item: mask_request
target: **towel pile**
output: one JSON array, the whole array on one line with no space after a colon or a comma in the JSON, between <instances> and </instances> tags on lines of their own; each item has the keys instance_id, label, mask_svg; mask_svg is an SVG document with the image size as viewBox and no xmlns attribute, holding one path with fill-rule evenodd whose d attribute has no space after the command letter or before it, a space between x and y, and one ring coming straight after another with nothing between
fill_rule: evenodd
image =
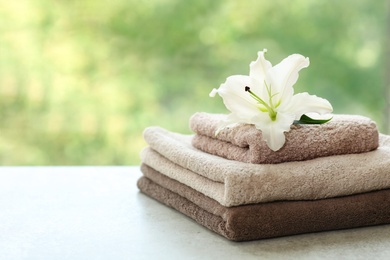
<instances>
[{"instance_id":1,"label":"towel pile","mask_svg":"<svg viewBox=\"0 0 390 260\"><path fill-rule=\"evenodd\" d=\"M374 122L364 117L335 115L331 122L321 125L294 125L286 135L286 145L277 152L271 152L261 138L261 132L249 125L245 125L223 130L215 137L215 131L219 121L223 116L197 112L190 120L190 126L196 135L185 135L168 131L159 127L150 127L144 130L144 138L149 145L141 153L141 170L143 175L138 182L139 189L149 196L183 213L209 229L233 241L244 241L307 233L390 223L390 136L379 134Z\"/></svg>"}]
</instances>

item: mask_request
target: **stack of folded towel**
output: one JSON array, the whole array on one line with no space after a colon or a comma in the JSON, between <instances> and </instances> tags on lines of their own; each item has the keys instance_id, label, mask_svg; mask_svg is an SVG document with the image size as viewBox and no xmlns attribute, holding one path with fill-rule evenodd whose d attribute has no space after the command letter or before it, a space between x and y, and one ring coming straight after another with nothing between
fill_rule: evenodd
<instances>
[{"instance_id":1,"label":"stack of folded towel","mask_svg":"<svg viewBox=\"0 0 390 260\"><path fill-rule=\"evenodd\" d=\"M149 145L141 153L143 175L138 182L138 187L142 192L166 205L179 211L206 227L230 240L243 241L322 231L350 228L390 223L390 136L379 134L374 122L365 117L335 115L331 121L322 125L293 125L291 130L286 134L286 144L280 151L272 152L262 140L260 132L250 125L244 125L222 130L216 137L215 130L223 116L197 112L190 120L190 126L196 135L185 135L168 131L158 127L151 127L144 130L144 138Z\"/></svg>"}]
</instances>

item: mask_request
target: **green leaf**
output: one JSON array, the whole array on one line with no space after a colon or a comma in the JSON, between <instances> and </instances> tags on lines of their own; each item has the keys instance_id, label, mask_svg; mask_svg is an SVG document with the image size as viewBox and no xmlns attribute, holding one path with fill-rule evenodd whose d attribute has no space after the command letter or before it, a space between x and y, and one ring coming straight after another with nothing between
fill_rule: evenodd
<instances>
[{"instance_id":1,"label":"green leaf","mask_svg":"<svg viewBox=\"0 0 390 260\"><path fill-rule=\"evenodd\" d=\"M304 114L305 115L302 115L300 119L295 121L294 120L294 124L323 124L330 121L333 117L332 117L328 119L315 119L311 118L308 116Z\"/></svg>"}]
</instances>

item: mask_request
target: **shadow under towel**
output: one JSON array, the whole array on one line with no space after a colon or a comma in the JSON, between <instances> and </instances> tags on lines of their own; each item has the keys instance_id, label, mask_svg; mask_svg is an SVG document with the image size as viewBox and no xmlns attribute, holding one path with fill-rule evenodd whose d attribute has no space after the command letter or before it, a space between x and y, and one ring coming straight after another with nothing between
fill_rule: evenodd
<instances>
[{"instance_id":1,"label":"shadow under towel","mask_svg":"<svg viewBox=\"0 0 390 260\"><path fill-rule=\"evenodd\" d=\"M218 128L219 122L224 119L227 115L203 113L196 113L190 119L190 127L196 134L193 138L192 142L193 146L203 151L229 159L250 163L263 164L272 164L290 161L300 161L327 156L368 152L378 147L378 131L375 122L368 118L362 116L352 115L334 115L332 120L324 124L292 125L290 131L285 133L286 141L285 145L279 150L275 152L270 149L262 138L261 130L256 129L254 125L245 124L223 129L216 136L215 133Z\"/></svg>"},{"instance_id":2,"label":"shadow under towel","mask_svg":"<svg viewBox=\"0 0 390 260\"><path fill-rule=\"evenodd\" d=\"M186 215L207 228L233 241L245 241L269 238L313 232L325 231L360 227L390 223L390 189L366 193L334 198L311 201L284 201L254 204L227 208L212 199L181 183L169 178L144 164L141 168L145 177L141 177L137 184L141 192L174 209Z\"/></svg>"},{"instance_id":3,"label":"shadow under towel","mask_svg":"<svg viewBox=\"0 0 390 260\"><path fill-rule=\"evenodd\" d=\"M150 147L145 148L141 153L141 160L161 173L186 185L214 199L224 206L228 207L246 204L284 200L311 200L342 196L390 188L390 136L380 135L380 147L372 152L323 157L305 161L274 164L252 164L229 160L200 151L191 145L192 136L174 133L159 127L150 127L144 130L144 138Z\"/></svg>"}]
</instances>

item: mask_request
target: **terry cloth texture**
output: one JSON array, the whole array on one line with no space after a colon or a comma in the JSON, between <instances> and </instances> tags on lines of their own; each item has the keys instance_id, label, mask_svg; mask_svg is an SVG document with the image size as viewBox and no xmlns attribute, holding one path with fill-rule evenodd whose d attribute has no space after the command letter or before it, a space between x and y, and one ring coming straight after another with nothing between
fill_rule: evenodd
<instances>
[{"instance_id":1,"label":"terry cloth texture","mask_svg":"<svg viewBox=\"0 0 390 260\"><path fill-rule=\"evenodd\" d=\"M368 118L362 116L352 115L334 115L332 120L324 124L292 125L290 131L285 133L286 141L284 146L279 150L275 152L270 149L262 138L262 133L253 125L245 124L223 129L216 136L215 133L218 128L219 122L224 119L226 115L203 113L196 113L190 119L190 127L196 134L192 141L193 146L203 151L229 159L250 163L262 164L269 163L278 163L290 161L301 161L326 156L368 152L378 147L378 138L379 134L375 122Z\"/></svg>"},{"instance_id":2,"label":"terry cloth texture","mask_svg":"<svg viewBox=\"0 0 390 260\"><path fill-rule=\"evenodd\" d=\"M245 241L269 238L313 232L335 230L390 223L390 189L348 196L311 201L284 201L246 205L234 207L224 207L214 200L191 188L165 176L144 165L141 169L146 177L141 177L137 183L141 192L186 215L207 228L233 241Z\"/></svg>"},{"instance_id":3,"label":"terry cloth texture","mask_svg":"<svg viewBox=\"0 0 390 260\"><path fill-rule=\"evenodd\" d=\"M228 207L255 203L285 200L312 200L342 196L390 188L390 136L381 135L378 149L365 153L323 157L305 161L274 164L252 164L229 160L203 152L195 148L191 144L192 135L184 135L170 132L159 127L150 127L144 130L144 139L150 145L141 152L142 161L159 172L196 190L217 201L222 205Z\"/></svg>"}]
</instances>

